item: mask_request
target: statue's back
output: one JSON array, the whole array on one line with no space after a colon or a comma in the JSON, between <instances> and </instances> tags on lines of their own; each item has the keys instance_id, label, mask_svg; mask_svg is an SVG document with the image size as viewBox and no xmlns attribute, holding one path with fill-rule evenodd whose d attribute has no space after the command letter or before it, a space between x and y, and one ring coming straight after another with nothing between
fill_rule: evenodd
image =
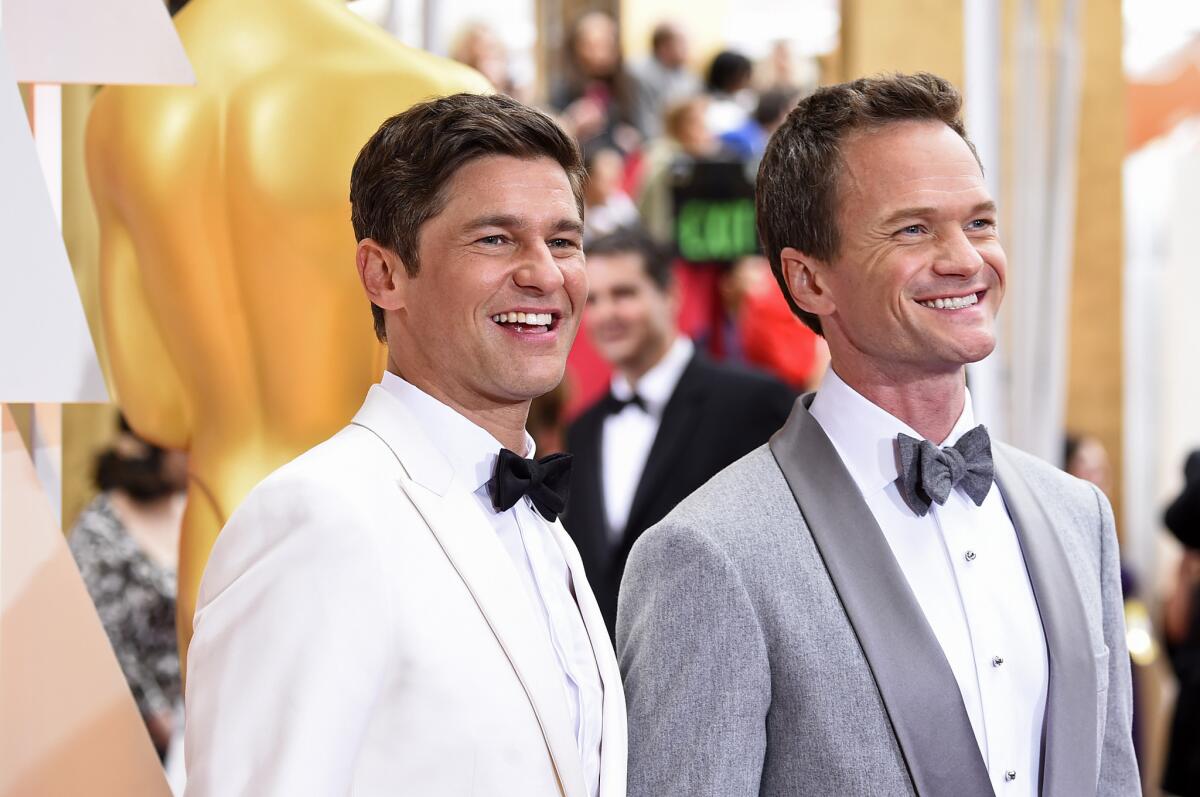
<instances>
[{"instance_id":1,"label":"statue's back","mask_svg":"<svg viewBox=\"0 0 1200 797\"><path fill-rule=\"evenodd\" d=\"M175 19L199 82L196 87L108 87L98 96L88 125L89 174L101 222L104 325L118 397L133 426L155 442L190 449L192 480L181 548L179 618L182 640L189 636L195 593L207 554L220 527L248 490L268 472L345 425L384 366L384 349L374 339L368 305L356 276L348 194L350 169L358 150L384 119L425 98L460 91L487 91L487 81L469 69L402 45L334 0L194 0Z\"/></svg>"}]
</instances>

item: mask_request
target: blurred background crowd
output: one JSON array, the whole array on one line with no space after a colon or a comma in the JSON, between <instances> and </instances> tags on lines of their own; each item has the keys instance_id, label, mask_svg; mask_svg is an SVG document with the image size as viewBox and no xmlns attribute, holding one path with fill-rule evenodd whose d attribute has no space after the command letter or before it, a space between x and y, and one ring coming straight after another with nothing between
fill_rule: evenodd
<instances>
[{"instance_id":1,"label":"blurred background crowd","mask_svg":"<svg viewBox=\"0 0 1200 797\"><path fill-rule=\"evenodd\" d=\"M561 388L534 403L528 426L540 453L600 445L586 434L588 412L619 415L627 409L603 404L668 358L682 339L706 360L758 382L736 383L745 403L731 413L776 421L792 396L818 387L828 359L823 342L793 317L758 246L753 205L755 174L767 140L797 101L820 85L883 69L930 68L964 85L969 126L998 195L1013 271L1038 267L1050 281L1014 277L1006 350L969 374L979 414L1004 436L1100 486L1113 501L1122 538L1130 648L1135 668L1135 738L1148 794L1200 795L1200 420L1194 364L1194 263L1200 251L1182 219L1199 210L1200 102L1200 15L1186 3L1083 4L946 2L949 18L918 18L905 3L850 1L649 3L518 0L441 4L427 0L353 0L352 10L407 44L451 58L480 72L499 91L546 109L577 139L587 166L585 245L603 258L636 255L641 304L621 314L597 305L581 333ZM188 480L185 456L141 439L114 404L67 415L63 427L87 443L63 454L63 518L72 551L159 755L179 786L180 677L174 627L178 538ZM618 584L620 551L671 507L639 507L636 481L657 467L681 473L684 463L652 463L647 442L621 507L602 497L587 511L608 513L610 522L593 560L583 551L598 597ZM770 434L747 427L739 442L689 478L701 481ZM672 387L658 399L649 440L671 427ZM1037 17L1056 20L1030 52L1018 31L1038 29ZM986 49L1001 24L1016 56ZM1030 151L1039 152L1045 176L1021 172ZM14 404L17 425L29 436L29 412ZM97 288L78 272L85 308ZM172 14L207 0L171 1Z\"/></svg>"}]
</instances>

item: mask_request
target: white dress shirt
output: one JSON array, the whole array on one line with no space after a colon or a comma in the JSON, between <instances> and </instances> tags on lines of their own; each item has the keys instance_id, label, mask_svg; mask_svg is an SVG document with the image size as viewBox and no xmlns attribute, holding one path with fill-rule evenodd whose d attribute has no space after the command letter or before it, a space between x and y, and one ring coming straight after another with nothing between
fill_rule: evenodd
<instances>
[{"instance_id":1,"label":"white dress shirt","mask_svg":"<svg viewBox=\"0 0 1200 797\"><path fill-rule=\"evenodd\" d=\"M603 421L601 447L601 463L607 527L614 542L623 536L637 489L661 422L663 412L694 352L693 341L680 334L661 360L643 375L635 386L618 373L612 378L611 391L616 398L623 401L630 399L636 391L645 404L645 411L632 403Z\"/></svg>"},{"instance_id":2,"label":"white dress shirt","mask_svg":"<svg viewBox=\"0 0 1200 797\"><path fill-rule=\"evenodd\" d=\"M923 436L852 389L831 368L811 406L811 413L833 443L883 533L956 678L973 730L997 797L1037 797L1040 783L1041 743L1048 684L1048 659L1043 629L1016 532L1001 495L995 483L979 507L957 487L944 505L932 504L929 514L920 518L904 504L895 483L898 473L895 439L899 432L921 440ZM952 445L975 424L969 391L962 414L942 446Z\"/></svg>"},{"instance_id":3,"label":"white dress shirt","mask_svg":"<svg viewBox=\"0 0 1200 797\"><path fill-rule=\"evenodd\" d=\"M562 672L564 697L574 728L586 782L593 797L598 794L599 785L603 690L596 660L575 598L569 568L546 523L527 496L505 512L495 512L487 488L502 444L489 433L454 410L394 374L386 371L380 384L405 404L454 468L454 479L477 498L526 588L531 608L545 630ZM534 442L527 433L525 457L534 457Z\"/></svg>"}]
</instances>

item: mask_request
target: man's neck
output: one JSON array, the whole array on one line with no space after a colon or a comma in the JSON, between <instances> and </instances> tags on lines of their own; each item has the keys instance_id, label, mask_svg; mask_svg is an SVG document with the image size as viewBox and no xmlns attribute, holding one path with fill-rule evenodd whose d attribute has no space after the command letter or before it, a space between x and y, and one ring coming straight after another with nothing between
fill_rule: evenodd
<instances>
[{"instance_id":1,"label":"man's neck","mask_svg":"<svg viewBox=\"0 0 1200 797\"><path fill-rule=\"evenodd\" d=\"M489 401L464 402L457 399L451 392L444 389L439 385L407 377L394 361L389 357L388 370L452 409L493 436L506 448L522 456L527 456L526 424L531 401L527 401L511 404Z\"/></svg>"},{"instance_id":2,"label":"man's neck","mask_svg":"<svg viewBox=\"0 0 1200 797\"><path fill-rule=\"evenodd\" d=\"M662 362L670 352L678 338L678 333L667 338L665 343L649 349L627 363L622 363L615 368L631 387L636 388L637 382L647 373Z\"/></svg>"},{"instance_id":3,"label":"man's neck","mask_svg":"<svg viewBox=\"0 0 1200 797\"><path fill-rule=\"evenodd\" d=\"M896 418L902 421L928 440L939 444L947 438L962 414L966 398L965 369L938 374L925 374L898 379L892 374L885 375L869 368L859 369L834 361L831 366L839 378L861 395Z\"/></svg>"}]
</instances>

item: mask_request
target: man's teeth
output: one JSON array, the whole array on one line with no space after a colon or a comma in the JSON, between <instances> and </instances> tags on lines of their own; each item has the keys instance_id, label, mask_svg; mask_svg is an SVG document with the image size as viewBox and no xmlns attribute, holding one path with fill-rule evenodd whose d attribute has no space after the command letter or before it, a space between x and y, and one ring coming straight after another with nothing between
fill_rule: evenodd
<instances>
[{"instance_id":1,"label":"man's teeth","mask_svg":"<svg viewBox=\"0 0 1200 797\"><path fill-rule=\"evenodd\" d=\"M973 293L963 297L947 298L940 298L932 300L919 302L923 306L933 309L960 309L977 304L978 300L978 295Z\"/></svg>"},{"instance_id":2,"label":"man's teeth","mask_svg":"<svg viewBox=\"0 0 1200 797\"><path fill-rule=\"evenodd\" d=\"M509 312L494 315L490 318L497 323L523 324L533 326L549 326L552 322L552 313L535 313Z\"/></svg>"}]
</instances>

